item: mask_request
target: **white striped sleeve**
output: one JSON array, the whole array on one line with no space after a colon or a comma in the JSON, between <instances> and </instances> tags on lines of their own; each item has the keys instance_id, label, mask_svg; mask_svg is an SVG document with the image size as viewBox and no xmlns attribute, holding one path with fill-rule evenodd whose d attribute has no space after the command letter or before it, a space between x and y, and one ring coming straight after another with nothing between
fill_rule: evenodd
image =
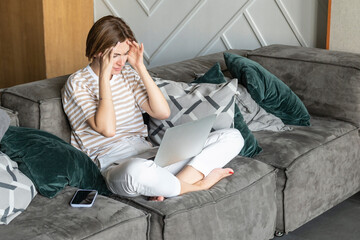
<instances>
[{"instance_id":1,"label":"white striped sleeve","mask_svg":"<svg viewBox=\"0 0 360 240\"><path fill-rule=\"evenodd\" d=\"M134 72L134 81L132 85L134 94L135 100L138 106L141 107L143 103L145 103L148 99L148 95L145 86L139 76L135 70Z\"/></svg>"},{"instance_id":2,"label":"white striped sleeve","mask_svg":"<svg viewBox=\"0 0 360 240\"><path fill-rule=\"evenodd\" d=\"M77 130L84 122L95 115L97 106L97 101L93 98L91 93L90 93L85 89L78 86L68 95L68 100L64 106L64 109L68 117L69 121L72 126L73 130Z\"/></svg>"}]
</instances>

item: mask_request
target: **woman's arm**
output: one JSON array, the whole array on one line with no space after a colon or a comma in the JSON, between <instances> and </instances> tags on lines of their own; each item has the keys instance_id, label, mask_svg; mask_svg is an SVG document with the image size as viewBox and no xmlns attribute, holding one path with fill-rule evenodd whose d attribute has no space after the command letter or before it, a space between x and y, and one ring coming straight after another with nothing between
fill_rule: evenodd
<instances>
[{"instance_id":1,"label":"woman's arm","mask_svg":"<svg viewBox=\"0 0 360 240\"><path fill-rule=\"evenodd\" d=\"M134 41L128 41L130 48L129 52L128 61L135 70L139 75L143 82L147 92L148 96L148 100L142 104L141 108L147 112L151 117L159 119L167 119L170 115L170 109L168 104L161 91L155 83L149 74L143 62L143 54L144 48L143 44L139 45Z\"/></svg>"},{"instance_id":2,"label":"woman's arm","mask_svg":"<svg viewBox=\"0 0 360 240\"><path fill-rule=\"evenodd\" d=\"M113 47L106 50L99 58L100 69L99 76L99 101L97 109L95 115L87 120L87 122L91 127L92 129L106 137L113 137L116 132L116 119L112 97L112 94L110 86L111 72L113 64L114 47ZM119 43L115 46L116 48Z\"/></svg>"}]
</instances>

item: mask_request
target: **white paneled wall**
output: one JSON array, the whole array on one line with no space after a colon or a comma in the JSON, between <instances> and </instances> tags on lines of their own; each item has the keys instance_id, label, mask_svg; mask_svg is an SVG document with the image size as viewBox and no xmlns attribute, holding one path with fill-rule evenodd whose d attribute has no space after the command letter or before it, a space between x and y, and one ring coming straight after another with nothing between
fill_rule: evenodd
<instances>
[{"instance_id":1,"label":"white paneled wall","mask_svg":"<svg viewBox=\"0 0 360 240\"><path fill-rule=\"evenodd\" d=\"M345 0L347 1L339 0L332 0L331 7L331 21L330 30L329 49L332 50L345 51L357 53L360 53L360 33L359 29L360 23L360 16L359 12L360 8L360 0Z\"/></svg>"},{"instance_id":2,"label":"white paneled wall","mask_svg":"<svg viewBox=\"0 0 360 240\"><path fill-rule=\"evenodd\" d=\"M277 43L292 45L325 48L326 41L327 7L327 0L202 0L94 0L94 19L97 20L103 16L110 14L121 17L128 23L133 30L139 42L143 42L145 47L145 58L149 67L170 63L232 48L247 49L254 49L259 47Z\"/></svg>"}]
</instances>

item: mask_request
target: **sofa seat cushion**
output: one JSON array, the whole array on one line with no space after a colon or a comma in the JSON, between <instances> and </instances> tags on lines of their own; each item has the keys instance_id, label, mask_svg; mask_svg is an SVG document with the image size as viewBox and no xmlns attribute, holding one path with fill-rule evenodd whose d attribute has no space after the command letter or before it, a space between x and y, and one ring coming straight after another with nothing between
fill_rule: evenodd
<instances>
[{"instance_id":1,"label":"sofa seat cushion","mask_svg":"<svg viewBox=\"0 0 360 240\"><path fill-rule=\"evenodd\" d=\"M258 132L254 134L263 148L263 152L256 156L257 159L263 162L279 168L277 175L277 219L276 228L281 231L289 232L294 230L331 208L360 190L360 147L359 129L351 124L341 121L323 118L312 117L310 127L294 127L293 131L281 132Z\"/></svg>"},{"instance_id":2,"label":"sofa seat cushion","mask_svg":"<svg viewBox=\"0 0 360 240\"><path fill-rule=\"evenodd\" d=\"M142 211L125 204L100 195L96 199L94 205L90 208L74 208L69 205L71 199L77 188L68 187L63 192L52 199L50 199L37 195L27 209L7 226L0 226L0 235L2 240L25 239L36 239L40 240L55 239L63 240L68 239L116 239L120 236L124 239L147 239L148 215Z\"/></svg>"},{"instance_id":3,"label":"sofa seat cushion","mask_svg":"<svg viewBox=\"0 0 360 240\"><path fill-rule=\"evenodd\" d=\"M66 141L70 143L70 127L62 106L61 99L61 90L69 75L59 77L17 85L3 90L1 97L1 105L4 107L12 110L18 112L19 125L23 127L29 127L44 130L56 135Z\"/></svg>"},{"instance_id":4,"label":"sofa seat cushion","mask_svg":"<svg viewBox=\"0 0 360 240\"><path fill-rule=\"evenodd\" d=\"M264 131L254 132L255 138L259 140L259 145L263 148L263 152L256 156L256 159L271 165L277 168L284 169L288 168L289 166L301 156L314 149L346 134L357 129L354 125L346 122L331 119L316 117L312 117L310 127L306 126L292 126L293 130L289 131L277 132Z\"/></svg>"},{"instance_id":5,"label":"sofa seat cushion","mask_svg":"<svg viewBox=\"0 0 360 240\"><path fill-rule=\"evenodd\" d=\"M139 197L131 199L122 199L127 203L143 209L151 213L150 236L151 239L263 239L269 239L273 237L276 213L275 194L275 172L274 168L268 165L252 159L238 156L226 166L233 168L235 173L233 175L222 180L209 190L188 193L181 196L166 199L162 202L149 201L145 198Z\"/></svg>"}]
</instances>

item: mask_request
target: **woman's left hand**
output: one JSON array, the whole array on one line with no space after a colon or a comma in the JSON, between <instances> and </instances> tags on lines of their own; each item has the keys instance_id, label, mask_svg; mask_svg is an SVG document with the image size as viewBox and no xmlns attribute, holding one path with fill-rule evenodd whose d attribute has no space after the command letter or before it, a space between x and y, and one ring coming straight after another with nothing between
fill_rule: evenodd
<instances>
[{"instance_id":1,"label":"woman's left hand","mask_svg":"<svg viewBox=\"0 0 360 240\"><path fill-rule=\"evenodd\" d=\"M139 45L136 41L129 41L128 39L127 43L129 46L128 61L133 68L136 69L137 69L143 65L143 56L144 48L143 44Z\"/></svg>"}]
</instances>

